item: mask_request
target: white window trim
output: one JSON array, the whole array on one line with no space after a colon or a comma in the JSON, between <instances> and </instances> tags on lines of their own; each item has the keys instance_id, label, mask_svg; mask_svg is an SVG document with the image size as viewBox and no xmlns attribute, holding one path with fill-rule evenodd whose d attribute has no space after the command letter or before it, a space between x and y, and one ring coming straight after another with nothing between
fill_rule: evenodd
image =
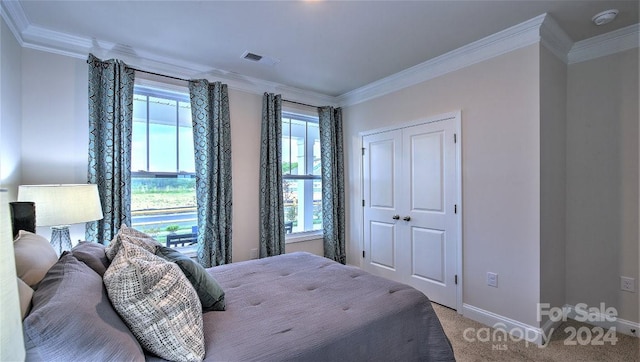
<instances>
[{"instance_id":1,"label":"white window trim","mask_svg":"<svg viewBox=\"0 0 640 362\"><path fill-rule=\"evenodd\" d=\"M285 244L295 243L308 241L322 239L323 237L323 230L315 230L313 231L301 232L289 234L285 234Z\"/></svg>"},{"instance_id":2,"label":"white window trim","mask_svg":"<svg viewBox=\"0 0 640 362\"><path fill-rule=\"evenodd\" d=\"M323 238L323 229L319 229L321 230L316 230L300 232L293 233L285 235L285 244L302 242L321 239ZM297 116L301 117L302 119L311 118L315 119L314 123L317 122L319 123L319 118L316 110L314 109L315 113L306 106L295 107L287 106L289 107L282 106L282 115L288 114L294 117ZM310 120L304 120L308 122L313 122Z\"/></svg>"}]
</instances>

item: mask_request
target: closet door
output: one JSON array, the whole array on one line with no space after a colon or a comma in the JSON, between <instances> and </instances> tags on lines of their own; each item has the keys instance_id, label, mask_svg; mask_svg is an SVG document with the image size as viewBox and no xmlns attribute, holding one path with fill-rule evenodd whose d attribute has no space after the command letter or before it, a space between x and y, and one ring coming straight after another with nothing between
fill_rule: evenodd
<instances>
[{"instance_id":1,"label":"closet door","mask_svg":"<svg viewBox=\"0 0 640 362\"><path fill-rule=\"evenodd\" d=\"M403 251L398 244L403 236L399 234L400 221L400 212L405 209L400 188L402 165L402 130L396 130L363 137L363 141L364 165L363 163L364 216L365 224L364 228L365 248L364 254L366 269L375 274L394 280L399 280L402 274L406 274L406 263L397 254Z\"/></svg>"},{"instance_id":2,"label":"closet door","mask_svg":"<svg viewBox=\"0 0 640 362\"><path fill-rule=\"evenodd\" d=\"M453 121L441 121L403 129L403 167L401 188L403 196L407 199L403 217L410 217L405 223L407 239L402 245L407 249L405 262L409 264L409 271L402 281L422 291L432 300L456 309L456 289L455 280L457 253L457 228L455 211L456 175L454 132Z\"/></svg>"},{"instance_id":3,"label":"closet door","mask_svg":"<svg viewBox=\"0 0 640 362\"><path fill-rule=\"evenodd\" d=\"M456 186L456 147L454 141L455 124L453 120L443 120L363 137L364 154L363 160L364 218L364 268L371 273L408 284L424 292L431 300L456 309L457 289L455 285L458 253L457 247Z\"/></svg>"}]
</instances>

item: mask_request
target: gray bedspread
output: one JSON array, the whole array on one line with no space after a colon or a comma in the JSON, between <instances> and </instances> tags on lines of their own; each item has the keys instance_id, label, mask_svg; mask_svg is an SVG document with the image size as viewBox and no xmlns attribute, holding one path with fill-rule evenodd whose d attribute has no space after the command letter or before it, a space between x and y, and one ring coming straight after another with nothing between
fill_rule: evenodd
<instances>
[{"instance_id":1,"label":"gray bedspread","mask_svg":"<svg viewBox=\"0 0 640 362\"><path fill-rule=\"evenodd\" d=\"M208 312L203 314L206 345L205 361L449 361L454 360L452 348L428 299L424 294L411 287L371 275L357 268L343 265L308 253L293 253L262 259L230 264L208 269L225 290L227 310L222 312Z\"/></svg>"}]
</instances>

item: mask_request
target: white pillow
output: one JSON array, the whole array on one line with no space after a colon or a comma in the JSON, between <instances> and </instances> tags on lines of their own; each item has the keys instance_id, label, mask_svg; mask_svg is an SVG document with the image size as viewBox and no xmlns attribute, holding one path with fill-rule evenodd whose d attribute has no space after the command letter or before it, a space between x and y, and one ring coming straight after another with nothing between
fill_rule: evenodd
<instances>
[{"instance_id":1,"label":"white pillow","mask_svg":"<svg viewBox=\"0 0 640 362\"><path fill-rule=\"evenodd\" d=\"M165 359L175 361L187 361L202 360L205 354L202 309L197 293L178 266L155 255L122 237L119 250L103 277L109 297L114 307L144 348Z\"/></svg>"},{"instance_id":2,"label":"white pillow","mask_svg":"<svg viewBox=\"0 0 640 362\"><path fill-rule=\"evenodd\" d=\"M117 234L105 249L105 253L110 262L114 258L120 249L122 240L124 239L154 254L156 253L156 249L160 244L149 235L132 228L127 227L125 224L122 224Z\"/></svg>"},{"instance_id":3,"label":"white pillow","mask_svg":"<svg viewBox=\"0 0 640 362\"><path fill-rule=\"evenodd\" d=\"M41 236L21 229L17 238L13 243L17 276L29 286L36 289L39 282L43 279L47 272L58 260L58 256L48 240Z\"/></svg>"},{"instance_id":4,"label":"white pillow","mask_svg":"<svg viewBox=\"0 0 640 362\"><path fill-rule=\"evenodd\" d=\"M31 308L32 304L32 297L34 292L32 288L30 287L19 278L17 278L18 287L19 301L20 301L21 315L23 320L29 312Z\"/></svg>"}]
</instances>

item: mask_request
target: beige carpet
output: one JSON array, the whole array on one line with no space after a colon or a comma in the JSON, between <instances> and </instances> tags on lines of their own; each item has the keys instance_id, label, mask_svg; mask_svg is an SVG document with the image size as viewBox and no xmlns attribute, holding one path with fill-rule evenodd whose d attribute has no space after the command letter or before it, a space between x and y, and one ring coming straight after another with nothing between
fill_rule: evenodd
<instances>
[{"instance_id":1,"label":"beige carpet","mask_svg":"<svg viewBox=\"0 0 640 362\"><path fill-rule=\"evenodd\" d=\"M608 361L640 361L640 339L619 333L614 334L617 339L615 346L604 341L604 345L579 344L576 338L563 331L568 328L578 331L580 327L587 327L590 331L593 326L575 321L570 319L559 326L553 334L550 342L543 349L534 344L523 341L515 342L510 336L505 342L495 342L490 340L483 342L478 340L487 340L486 329L477 334L480 329L486 328L486 326L461 316L455 311L437 304L433 303L434 308L453 347L457 361L463 362L468 361ZM565 341L576 341L576 345L565 345ZM585 332L581 341L586 344ZM465 334L464 332L467 328L472 328ZM494 332L493 327L489 331Z\"/></svg>"}]
</instances>

